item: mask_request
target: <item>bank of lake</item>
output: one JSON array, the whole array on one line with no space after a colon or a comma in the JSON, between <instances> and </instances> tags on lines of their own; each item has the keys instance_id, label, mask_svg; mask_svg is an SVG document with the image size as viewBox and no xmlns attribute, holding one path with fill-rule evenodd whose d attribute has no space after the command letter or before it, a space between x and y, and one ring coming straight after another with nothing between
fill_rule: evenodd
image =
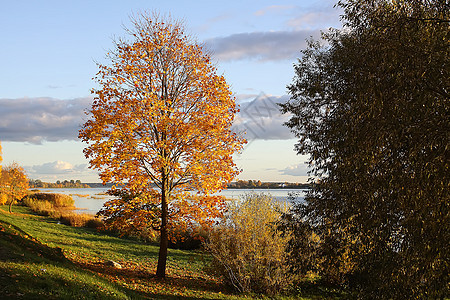
<instances>
[{"instance_id":1,"label":"bank of lake","mask_svg":"<svg viewBox=\"0 0 450 300\"><path fill-rule=\"evenodd\" d=\"M50 188L40 189L41 192L48 193L57 193L71 195L75 201L76 213L86 213L95 215L102 207L105 202L114 198L114 196L107 195L108 188ZM227 189L217 194L225 197L231 200L239 200L241 196L245 195L247 193L266 193L271 195L275 200L284 202L289 200L288 198L289 194L294 193L299 194L295 201L302 201L306 190L296 189Z\"/></svg>"}]
</instances>

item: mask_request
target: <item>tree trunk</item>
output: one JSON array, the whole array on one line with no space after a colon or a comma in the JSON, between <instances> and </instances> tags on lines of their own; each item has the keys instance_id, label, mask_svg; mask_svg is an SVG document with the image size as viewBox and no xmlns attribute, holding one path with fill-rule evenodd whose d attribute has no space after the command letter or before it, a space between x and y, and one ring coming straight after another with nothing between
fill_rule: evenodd
<instances>
[{"instance_id":1,"label":"tree trunk","mask_svg":"<svg viewBox=\"0 0 450 300\"><path fill-rule=\"evenodd\" d=\"M14 201L14 199L12 199L9 204L9 213L12 213L12 205Z\"/></svg>"},{"instance_id":2,"label":"tree trunk","mask_svg":"<svg viewBox=\"0 0 450 300\"><path fill-rule=\"evenodd\" d=\"M164 279L165 277L165 273L166 265L168 250L168 239L167 228L161 228L160 247L159 252L159 256L157 268L156 277L160 279Z\"/></svg>"},{"instance_id":3,"label":"tree trunk","mask_svg":"<svg viewBox=\"0 0 450 300\"><path fill-rule=\"evenodd\" d=\"M160 240L160 245L158 263L157 268L156 277L160 279L164 279L165 277L166 264L168 251L168 233L167 229L168 209L168 202L167 183L164 177L165 177L163 173L163 182L161 192L161 217Z\"/></svg>"}]
</instances>

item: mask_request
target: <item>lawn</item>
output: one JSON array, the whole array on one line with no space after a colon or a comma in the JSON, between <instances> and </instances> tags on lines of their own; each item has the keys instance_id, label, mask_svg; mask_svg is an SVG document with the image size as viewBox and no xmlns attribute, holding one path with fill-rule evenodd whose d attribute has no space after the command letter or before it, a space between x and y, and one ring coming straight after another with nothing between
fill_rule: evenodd
<instances>
[{"instance_id":1,"label":"lawn","mask_svg":"<svg viewBox=\"0 0 450 300\"><path fill-rule=\"evenodd\" d=\"M54 220L33 214L28 208L18 206L13 208L13 214L8 214L6 206L0 207L0 298L4 297L28 299L48 298L53 299L136 299L144 298L159 299L240 299L245 297L224 293L225 289L221 282L204 271L208 258L205 254L195 251L170 250L167 269L167 279L163 281L157 280L153 275L156 270L158 247L133 240L115 237L84 228L77 228L59 224ZM122 265L122 270L104 264L110 259Z\"/></svg>"},{"instance_id":2,"label":"lawn","mask_svg":"<svg viewBox=\"0 0 450 300\"><path fill-rule=\"evenodd\" d=\"M51 218L36 215L29 208L20 206L13 207L13 214L7 213L7 206L0 206L0 298L35 299L208 299L247 299L256 297L249 295L237 295L228 290L219 279L210 275L206 268L210 257L201 251L187 251L170 249L167 266L167 278L161 281L154 277L156 269L158 249L157 245L146 244L138 241L100 233L92 229L72 227L60 224ZM122 269L111 267L105 263L111 260L120 264Z\"/></svg>"}]
</instances>

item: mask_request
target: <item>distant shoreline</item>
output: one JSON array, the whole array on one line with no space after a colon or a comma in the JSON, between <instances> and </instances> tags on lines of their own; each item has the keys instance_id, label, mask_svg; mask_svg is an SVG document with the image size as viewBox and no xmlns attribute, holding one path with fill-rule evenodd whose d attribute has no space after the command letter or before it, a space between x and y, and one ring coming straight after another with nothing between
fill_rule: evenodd
<instances>
[{"instance_id":1,"label":"distant shoreline","mask_svg":"<svg viewBox=\"0 0 450 300\"><path fill-rule=\"evenodd\" d=\"M311 184L307 183L300 183L278 182L264 182L253 180L249 180L247 181L240 181L232 182L227 185L227 189L233 190L246 189L307 189L311 188ZM62 182L52 183L43 182L39 180L30 180L30 189L49 188L112 188L114 184L112 183L102 184L104 183L81 183L80 181L72 182L66 181Z\"/></svg>"}]
</instances>

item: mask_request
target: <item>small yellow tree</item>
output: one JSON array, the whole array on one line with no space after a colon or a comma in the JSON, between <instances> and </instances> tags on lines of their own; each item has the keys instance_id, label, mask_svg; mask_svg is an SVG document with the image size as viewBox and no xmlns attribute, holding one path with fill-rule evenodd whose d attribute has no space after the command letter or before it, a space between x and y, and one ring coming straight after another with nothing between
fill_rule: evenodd
<instances>
[{"instance_id":1,"label":"small yellow tree","mask_svg":"<svg viewBox=\"0 0 450 300\"><path fill-rule=\"evenodd\" d=\"M9 212L12 213L12 205L15 201L19 201L23 199L26 195L29 187L29 180L26 174L24 169L16 163L14 162L2 169L1 174L1 187L2 193L6 195L6 196L9 201Z\"/></svg>"},{"instance_id":2,"label":"small yellow tree","mask_svg":"<svg viewBox=\"0 0 450 300\"><path fill-rule=\"evenodd\" d=\"M102 181L121 184L123 195L134 195L107 204L104 214L107 218L112 217L121 222L126 226L147 224L160 231L160 250L156 276L160 278L165 278L169 228L180 221L189 221L194 216L199 220L213 220L223 203L219 197L208 197L190 198L189 191L196 191L207 196L225 187L239 172L232 159L233 153L241 150L245 140L230 130L237 110L234 98L223 76L216 74L216 69L200 45L196 43L185 33L182 25L169 19L163 19L155 14L151 16L141 14L139 18L133 19L134 29L129 31L131 41L120 40L116 42L115 49L108 54L112 65L100 65L96 80L101 88L93 91L95 98L87 121L80 132L79 137L90 145L85 150L86 157L90 159L91 167L99 170Z\"/></svg>"}]
</instances>

